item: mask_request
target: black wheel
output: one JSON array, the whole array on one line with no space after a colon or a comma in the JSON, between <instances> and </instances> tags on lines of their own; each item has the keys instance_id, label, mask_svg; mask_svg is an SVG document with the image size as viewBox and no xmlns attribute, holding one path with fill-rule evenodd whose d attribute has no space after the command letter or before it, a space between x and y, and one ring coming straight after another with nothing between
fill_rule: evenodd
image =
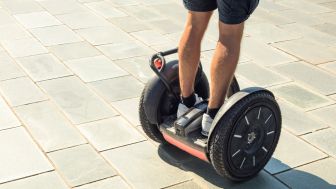
<instances>
[{"instance_id":1,"label":"black wheel","mask_svg":"<svg viewBox=\"0 0 336 189\"><path fill-rule=\"evenodd\" d=\"M262 170L271 157L277 145L281 131L281 113L278 105L273 96L269 92L261 91L249 95L245 97L230 108L219 121L212 135L211 135L209 152L211 161L215 169L220 175L225 176L234 181L243 181L252 178Z\"/></svg>"},{"instance_id":2,"label":"black wheel","mask_svg":"<svg viewBox=\"0 0 336 189\"><path fill-rule=\"evenodd\" d=\"M149 94L145 93L153 93L153 96L161 100L157 101L153 100L150 106L150 111L157 112L159 122L163 116L171 115L177 112L177 107L178 103L172 94L169 93L164 85L158 78L154 78L154 79L148 82L143 90L140 98L139 109L139 114L140 122L144 131L149 138L157 142L162 143L166 143L161 133L158 128L157 124L154 124L150 122L146 114L145 108L144 97ZM209 84L207 78L203 72L198 79L197 77L197 83L195 87L195 91L198 95L204 99L207 99L209 96ZM179 92L178 77L172 82L172 86L176 86L173 88L178 94Z\"/></svg>"}]
</instances>

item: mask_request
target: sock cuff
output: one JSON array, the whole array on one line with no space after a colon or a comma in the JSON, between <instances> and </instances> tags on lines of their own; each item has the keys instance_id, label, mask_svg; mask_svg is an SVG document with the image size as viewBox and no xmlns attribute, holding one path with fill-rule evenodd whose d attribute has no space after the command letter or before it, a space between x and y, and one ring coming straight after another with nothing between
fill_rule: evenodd
<instances>
[{"instance_id":1,"label":"sock cuff","mask_svg":"<svg viewBox=\"0 0 336 189\"><path fill-rule=\"evenodd\" d=\"M211 109L213 108L208 108L206 114L207 114L213 119L214 119L220 108L215 108Z\"/></svg>"},{"instance_id":2,"label":"sock cuff","mask_svg":"<svg viewBox=\"0 0 336 189\"><path fill-rule=\"evenodd\" d=\"M190 96L186 97L181 96L181 100L182 104L183 104L189 108L190 108L195 105L196 101L196 98L195 93L192 93Z\"/></svg>"}]
</instances>

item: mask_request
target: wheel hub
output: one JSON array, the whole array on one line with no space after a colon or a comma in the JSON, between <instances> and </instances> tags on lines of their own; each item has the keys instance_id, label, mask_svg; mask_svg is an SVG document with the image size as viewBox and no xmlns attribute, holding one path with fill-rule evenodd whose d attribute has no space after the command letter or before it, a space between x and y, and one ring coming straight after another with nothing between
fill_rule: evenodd
<instances>
[{"instance_id":1,"label":"wheel hub","mask_svg":"<svg viewBox=\"0 0 336 189\"><path fill-rule=\"evenodd\" d=\"M254 131L248 134L248 136L247 140L249 141L247 141L249 145L250 144L256 139L256 134Z\"/></svg>"}]
</instances>

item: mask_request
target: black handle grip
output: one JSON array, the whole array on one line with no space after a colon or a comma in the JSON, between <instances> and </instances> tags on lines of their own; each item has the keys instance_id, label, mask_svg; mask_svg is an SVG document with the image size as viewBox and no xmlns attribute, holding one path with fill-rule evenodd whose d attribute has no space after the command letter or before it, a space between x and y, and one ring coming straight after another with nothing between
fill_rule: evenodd
<instances>
[{"instance_id":1,"label":"black handle grip","mask_svg":"<svg viewBox=\"0 0 336 189\"><path fill-rule=\"evenodd\" d=\"M178 52L178 48L174 48L176 49L167 50L167 51L160 52L161 55L164 56L170 55Z\"/></svg>"}]
</instances>

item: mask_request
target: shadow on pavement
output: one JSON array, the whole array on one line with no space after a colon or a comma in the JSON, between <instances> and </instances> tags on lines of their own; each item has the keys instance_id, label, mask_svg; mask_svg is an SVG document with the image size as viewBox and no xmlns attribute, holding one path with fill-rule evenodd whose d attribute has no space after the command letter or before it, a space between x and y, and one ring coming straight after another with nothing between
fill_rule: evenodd
<instances>
[{"instance_id":1,"label":"shadow on pavement","mask_svg":"<svg viewBox=\"0 0 336 189\"><path fill-rule=\"evenodd\" d=\"M240 183L234 182L231 181L218 175L210 164L198 159L175 147L171 145L160 145L158 151L160 158L166 162L185 171L191 172L195 174L193 181L199 185L205 188L216 188L216 187L228 189L229 188L255 188L262 189L267 188L278 189L287 188L284 185L265 171L261 171L256 177L248 181ZM282 180L286 180L286 184L295 189L318 189L336 189L336 185L329 184L328 182L321 178L315 175L305 172L293 169L283 174L278 175ZM281 161L273 158L272 161L277 161L278 164L285 165ZM285 166L289 167L288 165Z\"/></svg>"}]
</instances>

